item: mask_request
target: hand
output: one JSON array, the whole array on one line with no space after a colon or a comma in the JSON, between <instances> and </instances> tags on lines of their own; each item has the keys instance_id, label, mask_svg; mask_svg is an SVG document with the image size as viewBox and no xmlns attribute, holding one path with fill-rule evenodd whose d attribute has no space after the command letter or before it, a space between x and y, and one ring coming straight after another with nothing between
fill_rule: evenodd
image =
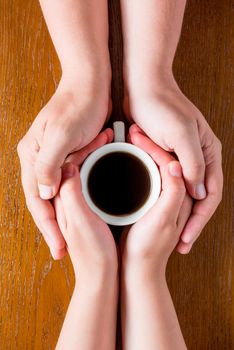
<instances>
[{"instance_id":1,"label":"hand","mask_svg":"<svg viewBox=\"0 0 234 350\"><path fill-rule=\"evenodd\" d=\"M115 345L117 305L118 295L118 262L115 242L109 227L93 212L89 208L83 196L82 192L78 166L83 160L84 156L98 146L94 141L92 147L83 151L81 150L70 156L70 160L63 166L62 173L62 183L59 192L54 199L55 210L58 223L66 241L67 247L73 266L75 274L75 288L58 342L56 349L92 349L96 348L97 344L99 349L114 349Z\"/></svg>"},{"instance_id":2,"label":"hand","mask_svg":"<svg viewBox=\"0 0 234 350\"><path fill-rule=\"evenodd\" d=\"M75 84L75 81L67 80L62 79L56 93L38 115L27 133L20 142L18 146L18 151L21 164L22 178L22 182L26 198L26 202L35 222L42 233L55 258L61 258L64 254L65 241L57 224L53 207L50 201L44 199L53 197L57 191L61 180L61 166L68 154L82 148L90 142L97 134L105 121L108 111L108 99L103 92L99 93L100 90L96 85L88 86L90 84ZM107 133L100 134L98 137L102 144L108 142L114 136Z\"/></svg>"},{"instance_id":3,"label":"hand","mask_svg":"<svg viewBox=\"0 0 234 350\"><path fill-rule=\"evenodd\" d=\"M194 205L191 216L185 227L181 237L183 242L187 244L187 252L189 252L194 242L198 237L204 227L213 214L221 200L222 194L223 178L221 164L221 144L198 109L183 95L174 81L169 84L170 78L158 80L156 89L155 82L150 86L139 94L129 96L125 101L125 109L130 117L136 122L153 141L165 150L175 152L181 164L187 190L193 198L197 200Z\"/></svg>"},{"instance_id":4,"label":"hand","mask_svg":"<svg viewBox=\"0 0 234 350\"><path fill-rule=\"evenodd\" d=\"M62 168L62 182L60 190L54 199L56 217L60 228L66 241L68 251L72 261L76 276L79 274L79 278L83 281L92 277L93 282L100 272L107 272L111 273L113 266L116 272L117 262L117 255L115 242L111 232L107 224L100 219L88 206L83 196L78 166L68 161ZM81 152L77 152L76 158L72 160L79 164Z\"/></svg>"},{"instance_id":5,"label":"hand","mask_svg":"<svg viewBox=\"0 0 234 350\"><path fill-rule=\"evenodd\" d=\"M187 193L183 179L181 166L170 154L162 149L145 136L137 126L133 125L130 129L130 138L131 142L149 153L159 167L162 180L162 191L159 198L154 206L137 222L130 228L129 232L125 231L125 241L123 254L124 260L131 261L139 260L141 265L145 263L155 269L165 269L167 261L174 248L177 246L179 250L183 253L184 247L183 243L179 243L180 235L190 215L192 206L192 201L190 197Z\"/></svg>"},{"instance_id":6,"label":"hand","mask_svg":"<svg viewBox=\"0 0 234 350\"><path fill-rule=\"evenodd\" d=\"M174 160L172 156L146 137L137 126L133 125L130 129L129 141L138 146L150 154L160 168L162 183L162 191L155 205L138 221L130 227L129 232L127 227L121 238L122 267L121 274L121 314L124 349L187 349L167 285L165 275L167 262L171 253L176 246L183 252L184 247L182 243L178 243L181 232L191 212L192 202L186 191L179 162Z\"/></svg>"}]
</instances>

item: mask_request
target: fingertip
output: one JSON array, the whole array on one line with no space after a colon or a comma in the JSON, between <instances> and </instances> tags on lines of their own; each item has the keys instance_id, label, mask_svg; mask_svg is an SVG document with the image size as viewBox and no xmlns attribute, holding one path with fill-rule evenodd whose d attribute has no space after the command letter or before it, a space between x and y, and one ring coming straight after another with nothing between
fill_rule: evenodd
<instances>
[{"instance_id":1,"label":"fingertip","mask_svg":"<svg viewBox=\"0 0 234 350\"><path fill-rule=\"evenodd\" d=\"M129 133L132 134L138 131L136 130L138 129L136 124L135 123L133 124L129 127Z\"/></svg>"},{"instance_id":2,"label":"fingertip","mask_svg":"<svg viewBox=\"0 0 234 350\"><path fill-rule=\"evenodd\" d=\"M107 128L105 131L105 132L107 136L107 141L108 143L112 142L114 137L114 133L112 129L111 128Z\"/></svg>"},{"instance_id":3,"label":"fingertip","mask_svg":"<svg viewBox=\"0 0 234 350\"><path fill-rule=\"evenodd\" d=\"M171 161L168 165L168 170L170 175L174 177L181 178L182 178L182 169L180 163L177 161Z\"/></svg>"},{"instance_id":4,"label":"fingertip","mask_svg":"<svg viewBox=\"0 0 234 350\"><path fill-rule=\"evenodd\" d=\"M67 163L63 165L62 174L62 181L63 179L60 189L60 197L63 203L63 204L68 202L69 200L75 196L77 197L77 195L80 191L81 187L81 183L79 175L79 170L77 166L72 163Z\"/></svg>"},{"instance_id":5,"label":"fingertip","mask_svg":"<svg viewBox=\"0 0 234 350\"><path fill-rule=\"evenodd\" d=\"M62 168L62 179L65 180L71 178L75 176L78 170L78 167L74 164L70 162L66 162Z\"/></svg>"},{"instance_id":6,"label":"fingertip","mask_svg":"<svg viewBox=\"0 0 234 350\"><path fill-rule=\"evenodd\" d=\"M136 145L139 145L141 140L141 134L137 133L130 133L131 142Z\"/></svg>"},{"instance_id":7,"label":"fingertip","mask_svg":"<svg viewBox=\"0 0 234 350\"><path fill-rule=\"evenodd\" d=\"M131 125L129 129L129 133L132 134L136 133L140 133L144 135L144 133L142 129L136 124L135 123Z\"/></svg>"},{"instance_id":8,"label":"fingertip","mask_svg":"<svg viewBox=\"0 0 234 350\"><path fill-rule=\"evenodd\" d=\"M50 251L52 256L54 260L59 260L63 258L66 255L67 251L65 246L64 248L60 249L58 249L50 248Z\"/></svg>"},{"instance_id":9,"label":"fingertip","mask_svg":"<svg viewBox=\"0 0 234 350\"><path fill-rule=\"evenodd\" d=\"M206 189L204 183L201 183L194 186L194 191L195 197L196 199L201 200L205 198L207 193L206 194Z\"/></svg>"},{"instance_id":10,"label":"fingertip","mask_svg":"<svg viewBox=\"0 0 234 350\"><path fill-rule=\"evenodd\" d=\"M177 246L176 249L177 252L183 255L187 255L191 250L192 248L192 244L188 244L181 241L180 241Z\"/></svg>"},{"instance_id":11,"label":"fingertip","mask_svg":"<svg viewBox=\"0 0 234 350\"><path fill-rule=\"evenodd\" d=\"M181 239L185 244L189 244L187 243L191 242L191 235L188 233L184 234L182 234Z\"/></svg>"},{"instance_id":12,"label":"fingertip","mask_svg":"<svg viewBox=\"0 0 234 350\"><path fill-rule=\"evenodd\" d=\"M52 186L45 185L38 183L39 194L41 199L46 200L51 199L55 196L56 192L54 190Z\"/></svg>"}]
</instances>

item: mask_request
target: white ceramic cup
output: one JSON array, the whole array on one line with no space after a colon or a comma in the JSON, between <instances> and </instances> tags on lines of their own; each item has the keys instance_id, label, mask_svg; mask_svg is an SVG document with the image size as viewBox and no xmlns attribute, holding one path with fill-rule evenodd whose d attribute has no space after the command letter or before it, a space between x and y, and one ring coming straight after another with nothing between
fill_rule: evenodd
<instances>
[{"instance_id":1,"label":"white ceramic cup","mask_svg":"<svg viewBox=\"0 0 234 350\"><path fill-rule=\"evenodd\" d=\"M161 188L161 180L159 171L155 163L149 155L135 145L125 142L125 127L123 122L119 121L114 123L114 142L101 147L88 156L84 162L81 168L80 174L83 194L86 201L90 208L94 212L104 221L109 224L119 226L132 224L139 220L155 203L159 196ZM98 208L92 200L88 187L88 180L91 169L98 160L104 156L114 152L126 152L131 154L141 160L147 169L150 176L150 184L151 182L150 192L146 200L140 208L130 214L124 215L111 215Z\"/></svg>"}]
</instances>

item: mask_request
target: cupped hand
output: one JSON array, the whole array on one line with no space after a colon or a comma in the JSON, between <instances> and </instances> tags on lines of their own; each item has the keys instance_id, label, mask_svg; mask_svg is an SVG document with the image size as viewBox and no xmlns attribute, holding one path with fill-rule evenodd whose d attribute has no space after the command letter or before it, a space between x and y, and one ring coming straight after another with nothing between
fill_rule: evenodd
<instances>
[{"instance_id":1,"label":"cupped hand","mask_svg":"<svg viewBox=\"0 0 234 350\"><path fill-rule=\"evenodd\" d=\"M112 234L107 224L96 215L88 206L83 196L78 166L70 162L66 162L62 170L62 183L59 192L54 199L57 221L65 239L68 251L74 267L75 273L84 279L90 278L90 274L95 277L95 273L100 269L110 268L117 265L117 254L115 242ZM80 156L79 152L77 152L77 157L72 159L76 164Z\"/></svg>"},{"instance_id":2,"label":"cupped hand","mask_svg":"<svg viewBox=\"0 0 234 350\"><path fill-rule=\"evenodd\" d=\"M20 158L22 182L26 199L27 206L36 224L43 235L52 253L55 258L60 258L64 255L65 249L65 241L57 223L53 206L48 198L52 198L58 190L61 178L61 167L68 155L80 149L79 155L74 155L80 159L84 160L88 153L100 146L111 141L113 137L113 132L109 129L97 136L108 114L108 99L103 95L95 92L89 87L75 85L75 82L68 82L61 81L59 86L55 94L39 114L26 134L20 142L18 146L18 153ZM96 137L94 143L88 144Z\"/></svg>"},{"instance_id":3,"label":"cupped hand","mask_svg":"<svg viewBox=\"0 0 234 350\"><path fill-rule=\"evenodd\" d=\"M165 191L170 190L170 181L175 181L172 177L168 178L167 170L166 172L167 176L163 176L165 172L170 163L175 164L175 168L179 166L175 161L177 160L168 152L167 152L156 144L150 139L146 135L135 123L130 127L129 134L129 141L137 146L142 149L150 155L155 162L159 168L161 174L162 180L162 192L160 198ZM180 227L179 226L180 235L174 236L177 241L176 250L183 254L187 253L190 246L181 239L181 235L183 231L184 227ZM190 196L187 191L185 191L184 198L185 206L191 209L185 212L189 214L187 218L184 223L185 226L188 219L191 214L192 200ZM181 187L185 187L184 181L179 177L177 184L181 184ZM148 220L149 217L144 216L139 222L144 222L144 220ZM174 241L172 239L172 245L174 245Z\"/></svg>"},{"instance_id":4,"label":"cupped hand","mask_svg":"<svg viewBox=\"0 0 234 350\"><path fill-rule=\"evenodd\" d=\"M162 191L155 205L138 221L127 230L126 230L123 238L124 244L124 249L123 253L124 259L140 259L141 262L145 260L153 266L157 267L162 266L165 268L168 258L176 246L179 251L183 253L185 248L183 243L179 242L181 233L190 215L192 207L192 199L186 192L186 188L184 182L180 163L173 158L170 154L166 152L146 137L136 125L133 125L130 130L130 139L132 143L140 147L144 150L149 153L159 167L162 180Z\"/></svg>"},{"instance_id":5,"label":"cupped hand","mask_svg":"<svg viewBox=\"0 0 234 350\"><path fill-rule=\"evenodd\" d=\"M174 152L177 156L180 162L187 190L193 198L197 200L193 207L193 211L182 235L183 241L188 244L188 251L201 232L204 227L215 211L222 198L222 193L223 179L221 161L221 143L215 135L201 113L182 93L175 82L170 84L160 82L159 86L151 91L147 92L143 92L141 96L135 96L130 99L125 101L126 109L129 117L133 119L155 143L165 150Z\"/></svg>"}]
</instances>

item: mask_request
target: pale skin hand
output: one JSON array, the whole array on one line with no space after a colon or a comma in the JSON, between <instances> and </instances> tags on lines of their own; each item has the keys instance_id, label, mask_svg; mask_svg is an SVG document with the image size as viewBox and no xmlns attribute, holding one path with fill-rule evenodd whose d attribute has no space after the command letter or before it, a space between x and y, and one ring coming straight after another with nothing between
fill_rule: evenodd
<instances>
[{"instance_id":1,"label":"pale skin hand","mask_svg":"<svg viewBox=\"0 0 234 350\"><path fill-rule=\"evenodd\" d=\"M18 152L20 158L23 184L27 205L37 225L47 242L54 257L61 258L64 253L65 242L55 219L54 210L49 200L57 193L61 178L61 167L68 155L90 143L100 131L111 109L111 104L109 95L111 74L108 47L108 35L107 4L106 0L89 1L73 0L40 0L41 6L54 44L59 57L62 69L62 77L57 90L50 100L37 116L29 130L19 143Z\"/></svg>"},{"instance_id":2,"label":"pale skin hand","mask_svg":"<svg viewBox=\"0 0 234 350\"><path fill-rule=\"evenodd\" d=\"M197 200L194 205L192 213L184 229L181 239L187 246L186 252L189 252L193 244L206 224L213 214L221 200L222 194L223 178L221 164L221 143L214 134L201 113L181 92L173 76L172 69L173 60L180 34L185 5L186 1L154 0L139 1L131 0L121 0L124 46L124 69L125 91L124 108L129 119L134 120L154 142L167 151L174 151L178 157L181 164L187 189L192 197Z\"/></svg>"},{"instance_id":3,"label":"pale skin hand","mask_svg":"<svg viewBox=\"0 0 234 350\"><path fill-rule=\"evenodd\" d=\"M66 243L58 225L56 219L55 215L54 208L50 201L44 201L38 196L33 197L30 192L30 190L33 191L35 183L35 178L30 176L33 166L33 159L21 157L22 171L22 180L25 191L29 190L28 196L31 196L32 203L30 208L29 208L34 219L42 233L46 242L50 248L51 253L54 259L61 259L66 253ZM88 154L92 152L96 149L113 140L113 129L107 129L99 134L91 143L84 147L78 152L74 152L66 158L66 161L72 161L80 164L84 161ZM27 199L27 192L26 194L26 201ZM39 217L39 220L36 218Z\"/></svg>"},{"instance_id":4,"label":"pale skin hand","mask_svg":"<svg viewBox=\"0 0 234 350\"><path fill-rule=\"evenodd\" d=\"M112 234L108 226L94 213L89 208L82 194L81 185L78 167L72 163L68 162L63 167L63 175L62 184L59 192L54 199L54 203L58 222L67 244L67 249L71 258L75 273L76 283L74 291L60 335L56 349L61 350L65 349L74 350L80 349L85 350L90 350L94 349L107 350L115 349L116 320L118 291L118 265L116 247ZM78 152L70 157L72 161L79 165L83 162L85 155L101 145L95 141L90 146L89 150Z\"/></svg>"},{"instance_id":5,"label":"pale skin hand","mask_svg":"<svg viewBox=\"0 0 234 350\"><path fill-rule=\"evenodd\" d=\"M122 238L121 303L121 312L124 350L151 350L155 349L162 350L181 350L186 348L179 324L166 282L165 273L168 258L178 243L181 232L190 214L192 206L192 199L187 195L182 175L182 170L180 164L158 146L154 145L149 152L159 166L162 179L162 191L157 202L142 219L126 230ZM130 134L131 141L143 145L146 141L146 137L136 131L136 127L132 127Z\"/></svg>"}]
</instances>

